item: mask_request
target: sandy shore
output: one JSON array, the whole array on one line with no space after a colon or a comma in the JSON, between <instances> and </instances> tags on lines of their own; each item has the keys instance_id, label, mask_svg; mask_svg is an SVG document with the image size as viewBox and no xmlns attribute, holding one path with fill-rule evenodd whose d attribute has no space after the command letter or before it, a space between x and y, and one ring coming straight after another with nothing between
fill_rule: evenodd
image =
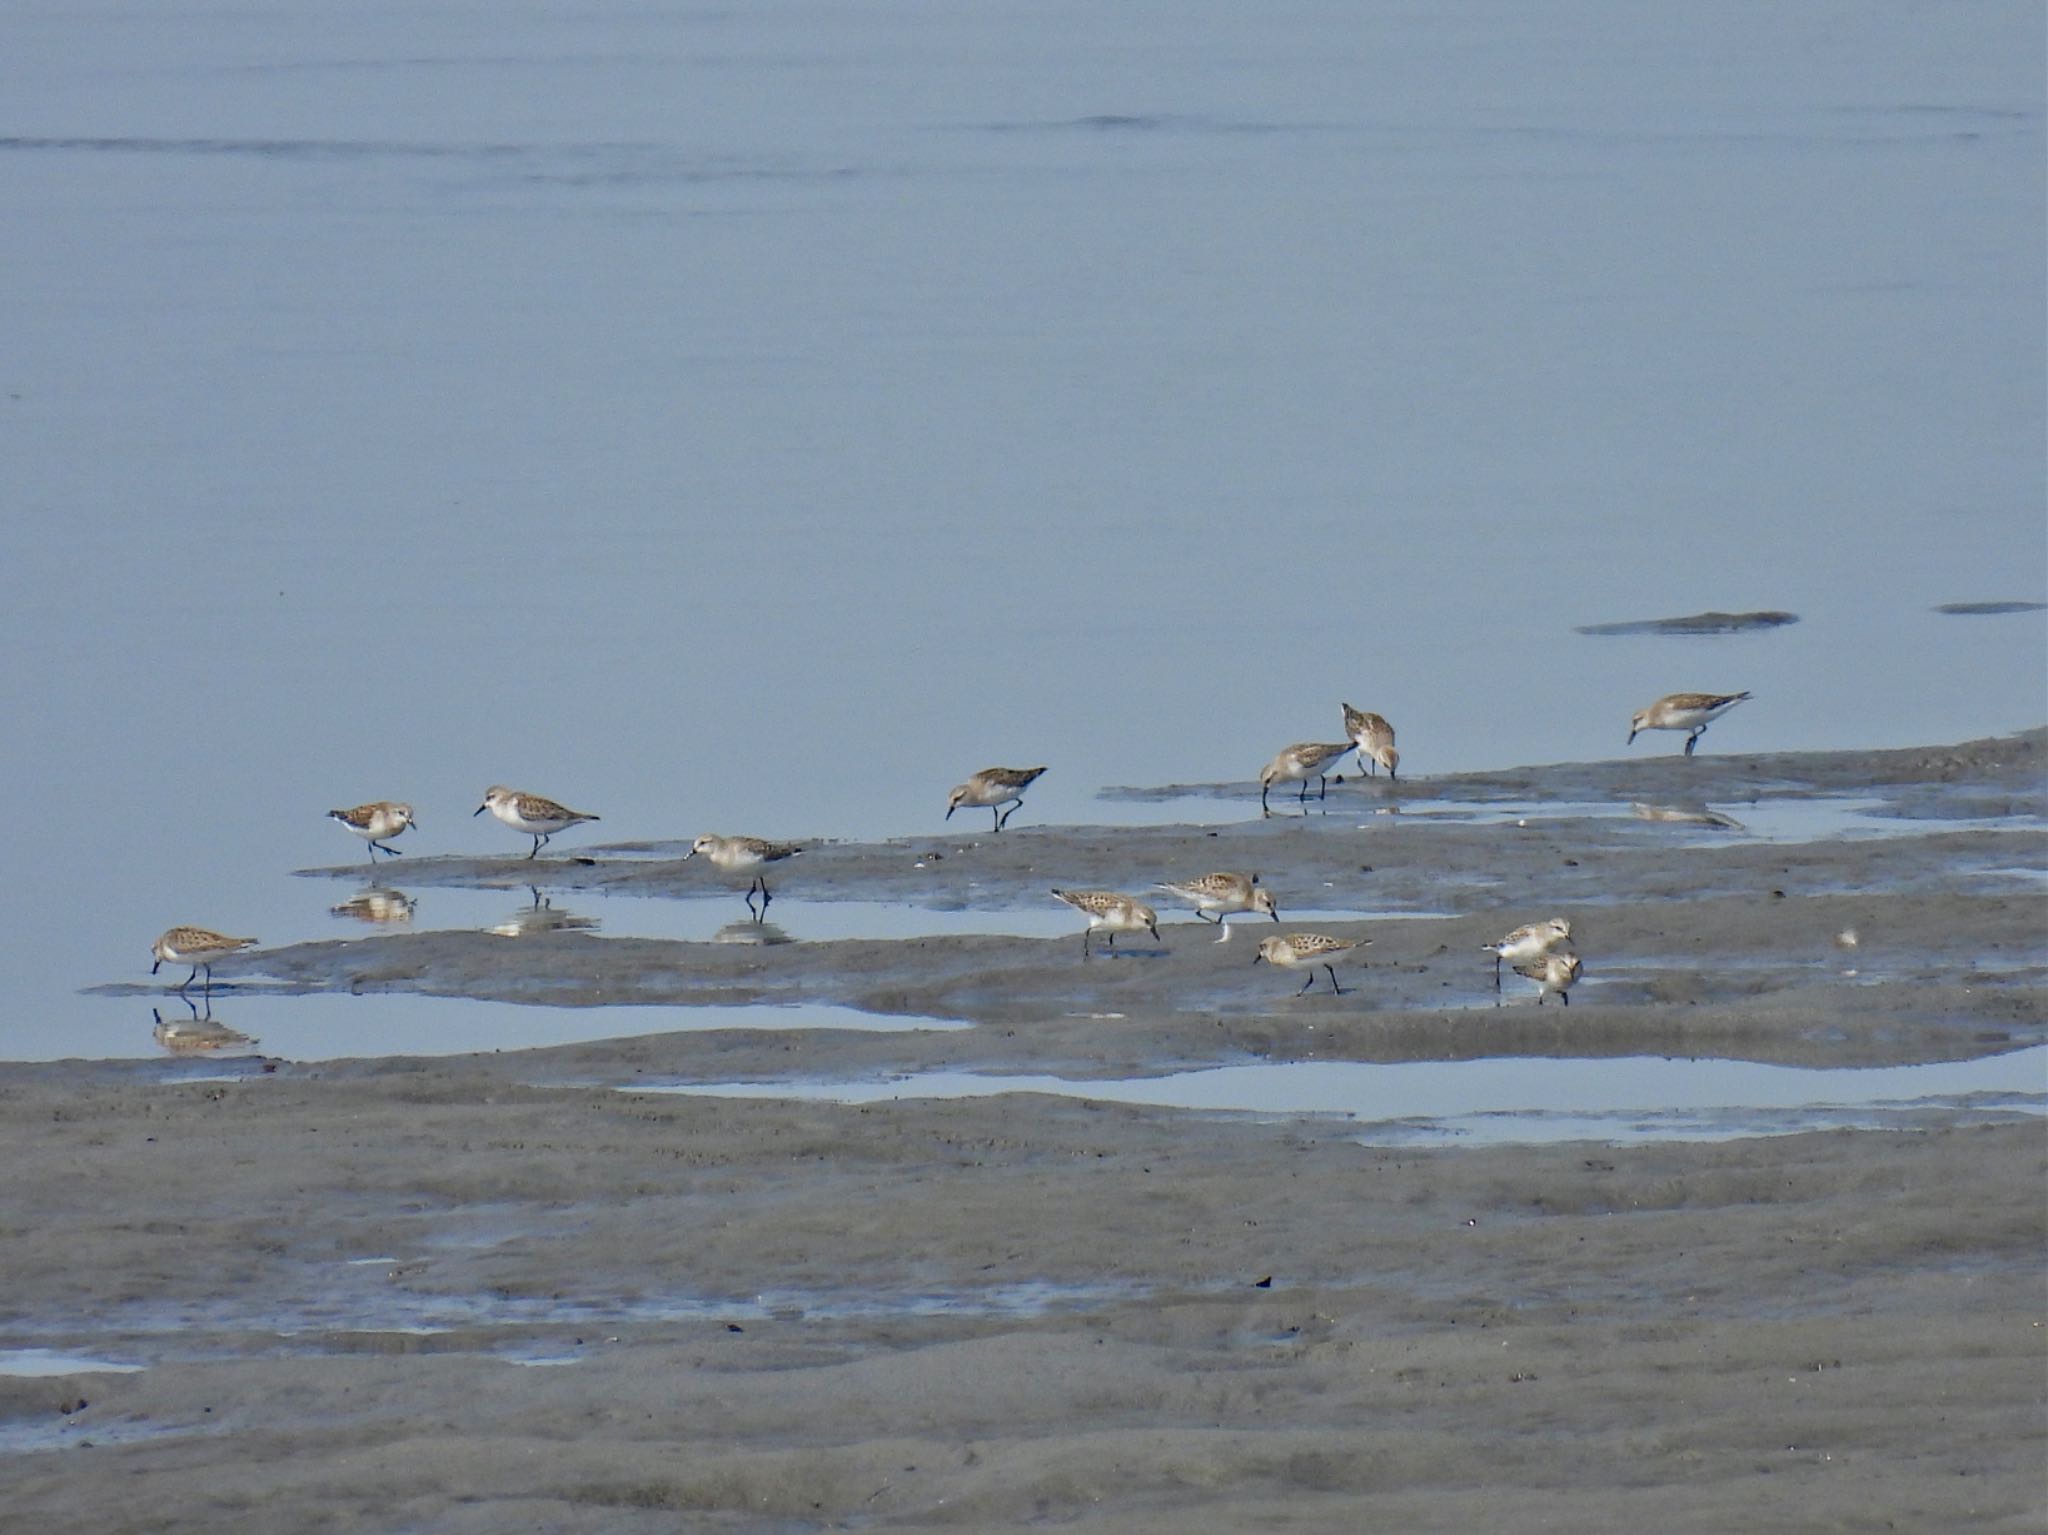
<instances>
[{"instance_id":1,"label":"sandy shore","mask_svg":"<svg viewBox=\"0 0 2048 1535\"><path fill-rule=\"evenodd\" d=\"M151 1062L0 1066L7 1256L0 1349L72 1352L144 1370L0 1377L0 1500L21 1524L124 1530L566 1531L1095 1528L1137 1531L2041 1529L2048 1420L2047 1127L1930 1111L1910 1128L1696 1143L1387 1150L1332 1119L1272 1123L1034 1096L853 1106L662 1095L631 1084L960 1067L1106 1076L1220 1061L1667 1053L1834 1065L1962 1059L2042 1042L2048 920L2042 816L2048 734L1915 752L1590 764L1409 786L1339 785L1325 814L1208 828L1036 829L807 853L782 899L1038 900L1047 882L1133 884L1132 871L1249 867L1322 907L1419 914L1332 927L1375 939L1351 996L1290 998L1292 983L1179 921L1159 953L1083 963L1074 939L971 938L744 947L557 935L421 934L271 951L242 972L253 991L404 989L554 1002L826 1000L972 1025L894 1034L673 1033L527 1054L300 1066L174 1084ZM1765 843L1685 821L1589 816L1569 807L1623 798L1742 814L1744 802L1847 793L1941 825L1894 836ZM1581 923L1593 972L1570 1009L1491 1005L1477 943L1554 908ZM675 848L643 844L512 870L504 859L409 861L407 880L701 892ZM1526 819L1375 816L1414 801L1537 804Z\"/></svg>"}]
</instances>

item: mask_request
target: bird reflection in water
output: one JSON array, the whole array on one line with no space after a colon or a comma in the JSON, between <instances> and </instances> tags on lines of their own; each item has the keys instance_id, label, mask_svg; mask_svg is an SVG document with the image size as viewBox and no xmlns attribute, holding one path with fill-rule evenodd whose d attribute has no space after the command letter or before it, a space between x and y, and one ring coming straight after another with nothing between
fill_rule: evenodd
<instances>
[{"instance_id":1,"label":"bird reflection in water","mask_svg":"<svg viewBox=\"0 0 2048 1535\"><path fill-rule=\"evenodd\" d=\"M152 1008L154 1041L163 1049L177 1055L221 1054L253 1052L259 1040L214 1020L209 1005L204 1015L188 999L186 1004L190 1013L189 1019L166 1019L158 1008Z\"/></svg>"},{"instance_id":2,"label":"bird reflection in water","mask_svg":"<svg viewBox=\"0 0 2048 1535\"><path fill-rule=\"evenodd\" d=\"M793 943L794 937L778 924L756 919L744 921L731 923L716 930L710 940L715 943L763 946Z\"/></svg>"},{"instance_id":3,"label":"bird reflection in water","mask_svg":"<svg viewBox=\"0 0 2048 1535\"><path fill-rule=\"evenodd\" d=\"M352 918L369 925L384 926L409 924L413 919L416 907L416 899L399 890L373 885L366 887L345 901L330 907L330 914L336 917Z\"/></svg>"},{"instance_id":4,"label":"bird reflection in water","mask_svg":"<svg viewBox=\"0 0 2048 1535\"><path fill-rule=\"evenodd\" d=\"M594 931L600 927L599 919L580 916L553 905L551 899L543 897L537 887L529 887L533 904L518 909L505 920L491 926L486 931L497 935L515 938L558 932L581 931Z\"/></svg>"},{"instance_id":5,"label":"bird reflection in water","mask_svg":"<svg viewBox=\"0 0 2048 1535\"><path fill-rule=\"evenodd\" d=\"M1631 813L1637 819L1654 822L1702 826L1738 832L1746 831L1746 827L1735 819L1700 803L1689 805L1659 805L1638 802L1631 804Z\"/></svg>"}]
</instances>

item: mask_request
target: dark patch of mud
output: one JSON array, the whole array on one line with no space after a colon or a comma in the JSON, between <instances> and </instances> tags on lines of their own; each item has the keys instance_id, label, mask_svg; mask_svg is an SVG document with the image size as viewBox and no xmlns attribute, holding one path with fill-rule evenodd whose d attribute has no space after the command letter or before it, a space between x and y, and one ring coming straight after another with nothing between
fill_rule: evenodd
<instances>
[{"instance_id":1,"label":"dark patch of mud","mask_svg":"<svg viewBox=\"0 0 2048 1535\"><path fill-rule=\"evenodd\" d=\"M2029 601L1975 601L1950 603L1938 605L1932 610L1938 613L1956 616L1990 616L2048 611L2048 603Z\"/></svg>"},{"instance_id":2,"label":"dark patch of mud","mask_svg":"<svg viewBox=\"0 0 2048 1535\"><path fill-rule=\"evenodd\" d=\"M1715 635L1766 630L1798 623L1800 616L1786 611L1764 610L1743 613L1705 612L1689 616L1605 623L1577 626L1575 633L1592 636L1655 635L1680 636Z\"/></svg>"}]
</instances>

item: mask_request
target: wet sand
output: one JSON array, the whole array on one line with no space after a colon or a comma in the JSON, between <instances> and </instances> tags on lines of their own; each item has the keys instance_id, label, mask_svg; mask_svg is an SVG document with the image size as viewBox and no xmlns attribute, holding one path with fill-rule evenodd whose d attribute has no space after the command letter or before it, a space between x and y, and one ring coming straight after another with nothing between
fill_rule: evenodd
<instances>
[{"instance_id":1,"label":"wet sand","mask_svg":"<svg viewBox=\"0 0 2048 1535\"><path fill-rule=\"evenodd\" d=\"M796 931L811 900L1019 903L1052 883L1132 887L1213 867L1246 867L1315 908L1418 914L1313 925L1375 940L1336 998L1249 964L1257 923L1226 944L1178 917L1128 958L1081 960L1078 935L736 946L548 935L418 934L273 950L240 967L242 994L391 989L562 1002L824 1000L971 1024L946 1032L682 1032L529 1053L252 1069L229 1080L166 1082L156 1062L0 1066L8 1254L0 1349L54 1348L148 1369L0 1379L0 1493L15 1519L103 1530L1123 1529L2040 1529L2048 1421L2047 1128L1928 1109L1911 1126L1705 1143L1385 1149L1331 1118L1272 1122L1030 1096L846 1106L633 1092L633 1083L912 1071L940 1065L1106 1077L1225 1061L1675 1054L1837 1065L1967 1059L2044 1039L2048 732L1920 752L1763 757L1644 758L1407 784L1342 783L1316 814L1209 827L1045 828L812 849L779 885L775 917ZM702 895L702 871L647 843L540 861L408 859L406 881ZM1696 821L1589 815L1572 807L1629 801L1743 815L1749 801L1844 793L1926 822L1894 836L1761 843ZM1497 1008L1478 943L1555 909L1579 924L1589 974L1568 1011L1513 990ZM1242 784L1126 791L1233 803ZM1375 813L1401 805L1471 805L1472 817Z\"/></svg>"}]
</instances>

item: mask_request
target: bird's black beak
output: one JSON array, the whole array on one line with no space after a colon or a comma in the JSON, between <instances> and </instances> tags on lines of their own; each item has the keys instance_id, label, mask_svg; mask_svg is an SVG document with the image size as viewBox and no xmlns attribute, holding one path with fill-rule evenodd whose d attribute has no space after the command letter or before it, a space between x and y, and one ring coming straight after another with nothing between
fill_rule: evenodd
<instances>
[{"instance_id":1,"label":"bird's black beak","mask_svg":"<svg viewBox=\"0 0 2048 1535\"><path fill-rule=\"evenodd\" d=\"M482 814L488 807L488 803L478 806L477 810L473 812L473 816Z\"/></svg>"},{"instance_id":2,"label":"bird's black beak","mask_svg":"<svg viewBox=\"0 0 2048 1535\"><path fill-rule=\"evenodd\" d=\"M945 819L950 821L950 817L954 812L954 810L958 808L957 805L949 805L949 806Z\"/></svg>"},{"instance_id":3,"label":"bird's black beak","mask_svg":"<svg viewBox=\"0 0 2048 1535\"><path fill-rule=\"evenodd\" d=\"M153 975L159 972L161 961L159 958L152 966L151 973Z\"/></svg>"},{"instance_id":4,"label":"bird's black beak","mask_svg":"<svg viewBox=\"0 0 2048 1535\"><path fill-rule=\"evenodd\" d=\"M1632 744L1638 732L1632 729L1627 739L1627 744Z\"/></svg>"},{"instance_id":5,"label":"bird's black beak","mask_svg":"<svg viewBox=\"0 0 2048 1535\"><path fill-rule=\"evenodd\" d=\"M1272 919L1276 924L1281 920L1276 910L1271 913Z\"/></svg>"},{"instance_id":6,"label":"bird's black beak","mask_svg":"<svg viewBox=\"0 0 2048 1535\"><path fill-rule=\"evenodd\" d=\"M1263 961L1264 957L1262 953L1254 953L1251 963L1256 964Z\"/></svg>"}]
</instances>

